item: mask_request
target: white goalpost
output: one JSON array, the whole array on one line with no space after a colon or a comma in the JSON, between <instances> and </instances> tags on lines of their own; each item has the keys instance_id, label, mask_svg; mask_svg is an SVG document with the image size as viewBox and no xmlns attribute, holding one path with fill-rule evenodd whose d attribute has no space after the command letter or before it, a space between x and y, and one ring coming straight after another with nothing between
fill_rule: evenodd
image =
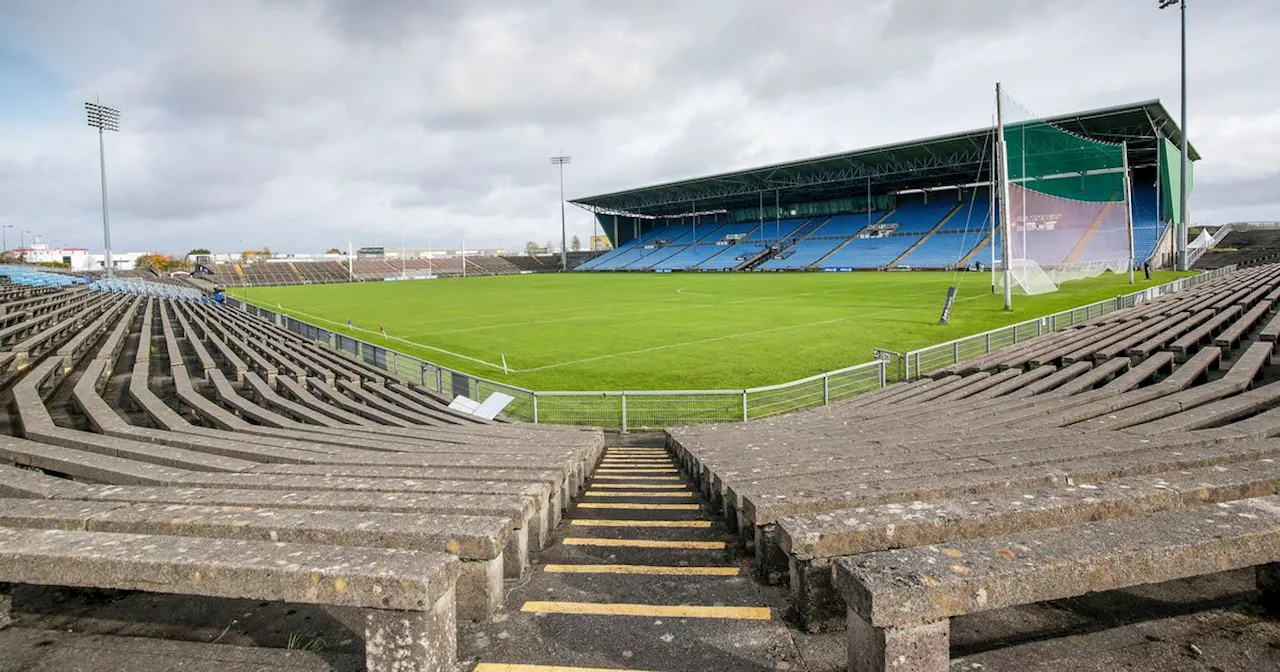
<instances>
[{"instance_id":1,"label":"white goalpost","mask_svg":"<svg viewBox=\"0 0 1280 672\"><path fill-rule=\"evenodd\" d=\"M1134 252L1131 190L1126 144L1105 142L1083 137L1027 113L997 83L997 115L999 204L1002 280L1006 308L1011 308L1013 292L1032 295L1056 291L1061 283L1108 273L1126 273L1133 282Z\"/></svg>"}]
</instances>

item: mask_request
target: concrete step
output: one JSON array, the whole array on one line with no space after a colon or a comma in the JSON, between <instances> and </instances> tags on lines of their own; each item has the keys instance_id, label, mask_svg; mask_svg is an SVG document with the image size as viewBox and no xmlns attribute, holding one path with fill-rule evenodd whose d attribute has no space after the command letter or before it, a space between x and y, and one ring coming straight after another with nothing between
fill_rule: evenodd
<instances>
[{"instance_id":1,"label":"concrete step","mask_svg":"<svg viewBox=\"0 0 1280 672\"><path fill-rule=\"evenodd\" d=\"M791 633L783 622L781 605L761 592L732 543L733 535L709 510L681 474L672 480L602 479L597 474L552 536L553 544L540 555L528 580L509 590L504 611L494 622L463 627L459 637L459 660L475 662L474 672L570 670L577 668L662 671L751 670L799 669L802 663ZM591 508L593 502L622 505L689 504L697 508ZM605 459L654 459L605 449ZM651 497L655 493L672 492L669 486L683 486L681 497Z\"/></svg>"}]
</instances>

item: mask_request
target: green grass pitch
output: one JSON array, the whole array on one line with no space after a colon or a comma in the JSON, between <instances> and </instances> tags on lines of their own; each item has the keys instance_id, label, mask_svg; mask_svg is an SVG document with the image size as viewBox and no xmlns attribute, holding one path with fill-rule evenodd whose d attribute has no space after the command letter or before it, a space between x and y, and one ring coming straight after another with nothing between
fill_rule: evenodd
<instances>
[{"instance_id":1,"label":"green grass pitch","mask_svg":"<svg viewBox=\"0 0 1280 672\"><path fill-rule=\"evenodd\" d=\"M880 273L581 274L508 276L304 286L235 288L233 295L315 324L482 377L537 390L735 389L780 383L870 360L876 346L904 352L1172 281L1174 273L1155 273L1151 281L1128 285L1126 277L1111 275L1064 284L1058 292L1033 297L1015 296L1013 312L1002 311L1002 297L991 292L989 273L892 272ZM948 286L955 281L961 288L948 326L937 325Z\"/></svg>"}]
</instances>

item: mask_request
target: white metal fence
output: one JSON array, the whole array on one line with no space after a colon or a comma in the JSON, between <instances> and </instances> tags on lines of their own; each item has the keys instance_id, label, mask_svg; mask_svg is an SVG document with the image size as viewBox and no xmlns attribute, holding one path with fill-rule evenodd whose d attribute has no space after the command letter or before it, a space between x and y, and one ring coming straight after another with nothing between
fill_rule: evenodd
<instances>
[{"instance_id":1,"label":"white metal fence","mask_svg":"<svg viewBox=\"0 0 1280 672\"><path fill-rule=\"evenodd\" d=\"M1178 279L1172 282L1039 318L904 353L878 351L887 363L887 376L894 382L912 380L1046 333L1062 330L1120 309L1132 307L1166 294L1180 291L1222 278L1236 270L1236 266L1233 265Z\"/></svg>"},{"instance_id":2,"label":"white metal fence","mask_svg":"<svg viewBox=\"0 0 1280 672\"><path fill-rule=\"evenodd\" d=\"M740 422L764 418L788 412L824 405L886 385L885 362L878 360L778 385L737 390L617 391L536 391L489 380L331 331L300 320L228 297L227 304L272 322L292 332L322 344L386 372L403 381L450 397L458 395L481 400L494 392L504 392L515 399L505 410L511 417L529 422L590 425L619 430L657 429L682 424L721 422Z\"/></svg>"}]
</instances>

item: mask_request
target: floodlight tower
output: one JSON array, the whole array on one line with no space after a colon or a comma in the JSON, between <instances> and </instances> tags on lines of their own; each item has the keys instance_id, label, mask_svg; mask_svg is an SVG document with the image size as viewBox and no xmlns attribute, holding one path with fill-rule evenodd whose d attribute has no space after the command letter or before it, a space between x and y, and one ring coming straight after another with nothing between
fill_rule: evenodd
<instances>
[{"instance_id":1,"label":"floodlight tower","mask_svg":"<svg viewBox=\"0 0 1280 672\"><path fill-rule=\"evenodd\" d=\"M0 254L7 254L8 250L7 245L7 241L4 230L10 228L15 228L15 225L11 224L0 225L0 246L4 250L0 250Z\"/></svg>"},{"instance_id":2,"label":"floodlight tower","mask_svg":"<svg viewBox=\"0 0 1280 672\"><path fill-rule=\"evenodd\" d=\"M119 131L120 111L95 103L85 102L88 125L98 130L100 150L100 168L102 199L102 209L104 233L105 263L108 280L113 277L113 266L109 225L107 189L105 172L104 131Z\"/></svg>"},{"instance_id":3,"label":"floodlight tower","mask_svg":"<svg viewBox=\"0 0 1280 672\"><path fill-rule=\"evenodd\" d=\"M1187 83L1186 0L1158 0L1160 10L1175 6L1180 7L1181 23L1181 117L1180 176L1179 193L1180 205L1179 222L1176 228L1177 254L1176 268L1180 271L1188 271L1188 221L1189 211L1187 195L1188 147L1187 106Z\"/></svg>"},{"instance_id":4,"label":"floodlight tower","mask_svg":"<svg viewBox=\"0 0 1280 672\"><path fill-rule=\"evenodd\" d=\"M562 247L561 252L562 272L567 272L567 239L566 232L563 178L564 165L571 162L571 157L562 155L551 157L550 161L552 165L558 166L559 170L560 196L560 203L562 226Z\"/></svg>"}]
</instances>

